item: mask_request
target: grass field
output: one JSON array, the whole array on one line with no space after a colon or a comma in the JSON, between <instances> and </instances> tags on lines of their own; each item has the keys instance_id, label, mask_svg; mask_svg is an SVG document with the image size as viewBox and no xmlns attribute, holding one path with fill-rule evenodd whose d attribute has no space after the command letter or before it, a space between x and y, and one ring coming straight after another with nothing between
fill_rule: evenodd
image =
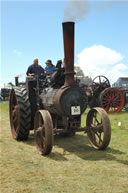
<instances>
[{"instance_id":1,"label":"grass field","mask_svg":"<svg viewBox=\"0 0 128 193\"><path fill-rule=\"evenodd\" d=\"M56 137L54 143L53 151L49 156L45 157L39 155L34 144L34 138L32 130L27 142L18 142L12 139L9 122L8 111L8 103L5 102L0 104L0 152L0 160L1 164L0 175L1 189L0 193L128 193L128 113L123 112L116 114L111 114L110 116L112 128L112 138L109 147L104 151L96 151L89 145L87 136L83 133L77 133L75 137L69 138ZM118 125L119 120L122 123L120 128ZM84 116L82 119L82 125L84 125Z\"/></svg>"}]
</instances>

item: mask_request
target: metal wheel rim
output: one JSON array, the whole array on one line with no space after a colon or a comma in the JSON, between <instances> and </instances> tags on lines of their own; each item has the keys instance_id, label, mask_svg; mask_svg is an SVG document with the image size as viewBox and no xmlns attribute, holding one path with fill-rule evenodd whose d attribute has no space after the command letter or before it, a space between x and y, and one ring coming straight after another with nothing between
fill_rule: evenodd
<instances>
[{"instance_id":1,"label":"metal wheel rim","mask_svg":"<svg viewBox=\"0 0 128 193\"><path fill-rule=\"evenodd\" d=\"M39 114L39 115L37 119L36 127L37 127L35 132L36 132L35 138L36 142L36 146L38 150L40 153L41 155L42 153L42 149L44 148L45 142L44 144L45 140L45 130L43 120L40 113Z\"/></svg>"},{"instance_id":2,"label":"metal wheel rim","mask_svg":"<svg viewBox=\"0 0 128 193\"><path fill-rule=\"evenodd\" d=\"M97 149L105 149L108 145L110 141L111 135L111 129L110 122L108 118L107 114L102 108L99 107L91 109L89 113L88 112L87 121L86 123L88 128L89 128L87 133L89 140L89 141L94 148ZM98 114L98 118L97 116Z\"/></svg>"},{"instance_id":3,"label":"metal wheel rim","mask_svg":"<svg viewBox=\"0 0 128 193\"><path fill-rule=\"evenodd\" d=\"M51 152L53 144L53 129L52 120L50 115L48 111L44 110L41 110L37 112L35 116L34 133L35 131L35 140L37 149L41 155L47 155Z\"/></svg>"}]
</instances>

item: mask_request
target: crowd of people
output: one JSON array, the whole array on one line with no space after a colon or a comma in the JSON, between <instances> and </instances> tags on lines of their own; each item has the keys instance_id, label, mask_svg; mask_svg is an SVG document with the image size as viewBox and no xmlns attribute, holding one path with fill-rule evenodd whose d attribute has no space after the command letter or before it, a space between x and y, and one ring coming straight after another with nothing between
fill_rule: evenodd
<instances>
[{"instance_id":1,"label":"crowd of people","mask_svg":"<svg viewBox=\"0 0 128 193\"><path fill-rule=\"evenodd\" d=\"M29 66L26 73L27 76L32 76L36 75L41 76L43 74L49 75L53 73L54 72L56 67L53 65L51 60L48 60L45 62L46 66L44 69L40 64L39 66L39 62L38 58L35 58L32 65Z\"/></svg>"}]
</instances>

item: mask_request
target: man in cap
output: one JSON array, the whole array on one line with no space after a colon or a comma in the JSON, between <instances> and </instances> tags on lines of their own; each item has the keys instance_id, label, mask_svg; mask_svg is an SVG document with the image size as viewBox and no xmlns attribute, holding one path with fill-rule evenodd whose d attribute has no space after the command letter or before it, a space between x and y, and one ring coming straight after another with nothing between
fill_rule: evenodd
<instances>
[{"instance_id":1,"label":"man in cap","mask_svg":"<svg viewBox=\"0 0 128 193\"><path fill-rule=\"evenodd\" d=\"M53 65L51 60L47 60L46 63L45 72L46 74L50 74L54 72L55 68L55 66Z\"/></svg>"},{"instance_id":2,"label":"man in cap","mask_svg":"<svg viewBox=\"0 0 128 193\"><path fill-rule=\"evenodd\" d=\"M27 76L29 76L38 75L39 77L44 74L44 70L38 63L38 58L35 58L32 65L29 66L27 72L26 71Z\"/></svg>"}]
</instances>

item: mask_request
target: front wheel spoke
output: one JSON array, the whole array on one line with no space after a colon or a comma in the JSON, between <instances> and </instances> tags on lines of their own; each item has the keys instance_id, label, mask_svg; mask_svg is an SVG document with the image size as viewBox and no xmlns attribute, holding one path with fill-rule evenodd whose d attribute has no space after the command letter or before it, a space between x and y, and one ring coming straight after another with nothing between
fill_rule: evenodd
<instances>
[{"instance_id":1,"label":"front wheel spoke","mask_svg":"<svg viewBox=\"0 0 128 193\"><path fill-rule=\"evenodd\" d=\"M93 124L91 124L90 130L91 128L92 132L97 133L97 132L102 133L103 131L103 129L102 124L97 125Z\"/></svg>"},{"instance_id":2,"label":"front wheel spoke","mask_svg":"<svg viewBox=\"0 0 128 193\"><path fill-rule=\"evenodd\" d=\"M41 132L41 136L44 143L45 140L45 129L43 125Z\"/></svg>"},{"instance_id":3,"label":"front wheel spoke","mask_svg":"<svg viewBox=\"0 0 128 193\"><path fill-rule=\"evenodd\" d=\"M97 118L97 116L95 119L99 126L100 123L101 124Z\"/></svg>"},{"instance_id":4,"label":"front wheel spoke","mask_svg":"<svg viewBox=\"0 0 128 193\"><path fill-rule=\"evenodd\" d=\"M40 130L39 132L40 128L38 128L37 133L37 144L41 147L43 147L44 144L42 143L44 143L43 138L41 132Z\"/></svg>"},{"instance_id":5,"label":"front wheel spoke","mask_svg":"<svg viewBox=\"0 0 128 193\"><path fill-rule=\"evenodd\" d=\"M97 129L98 132L101 133L103 132L103 128L102 124L99 124L98 128Z\"/></svg>"},{"instance_id":6,"label":"front wheel spoke","mask_svg":"<svg viewBox=\"0 0 128 193\"><path fill-rule=\"evenodd\" d=\"M42 136L43 142L43 147L45 147L45 138L46 137Z\"/></svg>"},{"instance_id":7,"label":"front wheel spoke","mask_svg":"<svg viewBox=\"0 0 128 193\"><path fill-rule=\"evenodd\" d=\"M99 143L102 143L103 142L101 138L101 133L98 133L97 131L96 136L98 137L99 141Z\"/></svg>"},{"instance_id":8,"label":"front wheel spoke","mask_svg":"<svg viewBox=\"0 0 128 193\"><path fill-rule=\"evenodd\" d=\"M43 140L42 142L41 137L37 142L37 143L39 147L43 147Z\"/></svg>"},{"instance_id":9,"label":"front wheel spoke","mask_svg":"<svg viewBox=\"0 0 128 193\"><path fill-rule=\"evenodd\" d=\"M96 125L96 124L97 120L96 122L97 117L96 119L96 114L95 112L93 118L94 116L94 125Z\"/></svg>"}]
</instances>

